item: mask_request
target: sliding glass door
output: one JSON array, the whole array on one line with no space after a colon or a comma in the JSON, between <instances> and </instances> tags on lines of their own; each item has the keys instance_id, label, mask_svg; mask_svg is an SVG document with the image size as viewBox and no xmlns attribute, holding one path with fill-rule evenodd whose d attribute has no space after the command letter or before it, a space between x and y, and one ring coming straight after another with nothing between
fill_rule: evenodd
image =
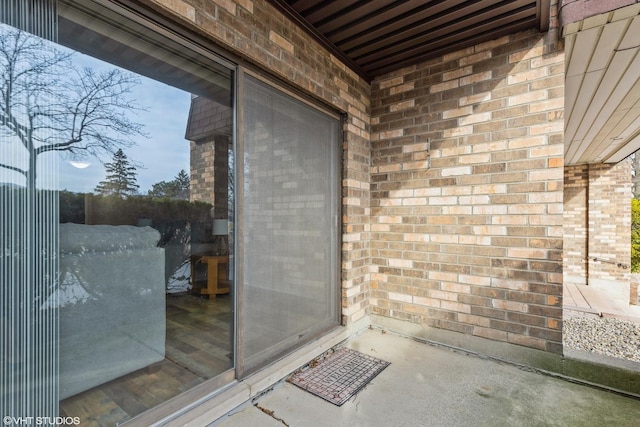
<instances>
[{"instance_id":1,"label":"sliding glass door","mask_svg":"<svg viewBox=\"0 0 640 427\"><path fill-rule=\"evenodd\" d=\"M66 417L85 425L114 426L158 406L158 412L184 410L182 406L258 369L339 325L341 160L341 117L267 82L215 54L177 32L150 22L151 9L127 10L111 2L59 0L6 0L0 5L0 311L0 413L18 423L31 417Z\"/></svg>"},{"instance_id":2,"label":"sliding glass door","mask_svg":"<svg viewBox=\"0 0 640 427\"><path fill-rule=\"evenodd\" d=\"M160 29L154 31L140 22L135 15L114 7L102 7L93 2L17 1L0 5L0 91L3 99L0 116L0 414L15 420L61 416L84 425L112 426L134 417L211 379L234 378L233 192L233 163L235 66ZM38 16L48 16L42 26L59 25L45 34L33 23Z\"/></svg>"},{"instance_id":3,"label":"sliding glass door","mask_svg":"<svg viewBox=\"0 0 640 427\"><path fill-rule=\"evenodd\" d=\"M242 134L238 175L241 185L239 197L239 255L240 305L239 366L243 376L338 324L339 254L339 229L341 126L339 118L322 111L251 76L245 75L241 89L241 110Z\"/></svg>"}]
</instances>

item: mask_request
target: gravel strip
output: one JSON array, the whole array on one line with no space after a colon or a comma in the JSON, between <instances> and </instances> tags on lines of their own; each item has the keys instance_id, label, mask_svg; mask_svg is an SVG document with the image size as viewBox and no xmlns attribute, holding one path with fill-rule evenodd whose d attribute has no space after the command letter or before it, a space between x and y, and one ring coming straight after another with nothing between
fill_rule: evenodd
<instances>
[{"instance_id":1,"label":"gravel strip","mask_svg":"<svg viewBox=\"0 0 640 427\"><path fill-rule=\"evenodd\" d=\"M575 316L563 319L563 342L565 346L578 350L593 352L608 356L640 362L640 324L624 320L612 318L586 317Z\"/></svg>"}]
</instances>

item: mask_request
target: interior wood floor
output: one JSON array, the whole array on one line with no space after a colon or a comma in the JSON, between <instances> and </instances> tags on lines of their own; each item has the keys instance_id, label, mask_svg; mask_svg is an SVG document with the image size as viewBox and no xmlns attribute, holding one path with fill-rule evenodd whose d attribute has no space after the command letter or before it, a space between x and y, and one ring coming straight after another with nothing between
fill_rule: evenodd
<instances>
[{"instance_id":1,"label":"interior wood floor","mask_svg":"<svg viewBox=\"0 0 640 427\"><path fill-rule=\"evenodd\" d=\"M61 401L60 406L61 416L79 417L83 426L98 427L112 427L145 411L231 368L233 363L232 350L232 301L230 295L223 295L211 300L187 294L167 294L167 313L166 352L164 360Z\"/></svg>"}]
</instances>

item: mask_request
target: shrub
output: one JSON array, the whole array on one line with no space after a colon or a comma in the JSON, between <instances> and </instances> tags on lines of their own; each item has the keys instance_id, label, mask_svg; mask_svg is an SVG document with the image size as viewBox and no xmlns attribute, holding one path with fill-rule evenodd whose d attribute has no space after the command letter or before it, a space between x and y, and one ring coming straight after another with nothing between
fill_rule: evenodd
<instances>
[{"instance_id":1,"label":"shrub","mask_svg":"<svg viewBox=\"0 0 640 427\"><path fill-rule=\"evenodd\" d=\"M636 273L640 272L640 199L632 199L631 204L632 219L631 226L631 272Z\"/></svg>"}]
</instances>

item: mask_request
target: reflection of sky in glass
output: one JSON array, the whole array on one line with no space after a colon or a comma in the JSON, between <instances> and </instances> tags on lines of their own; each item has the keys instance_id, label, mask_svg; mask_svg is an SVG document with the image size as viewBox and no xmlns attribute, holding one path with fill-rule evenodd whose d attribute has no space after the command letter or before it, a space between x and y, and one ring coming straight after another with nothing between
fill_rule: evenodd
<instances>
[{"instance_id":1,"label":"reflection of sky in glass","mask_svg":"<svg viewBox=\"0 0 640 427\"><path fill-rule=\"evenodd\" d=\"M138 105L147 110L129 113L132 120L144 124L144 131L150 138L138 137L135 146L122 149L128 158L137 165L139 192L145 195L154 183L173 180L182 168L189 174L189 142L184 139L191 97L189 93L139 75L140 83L130 95ZM112 158L92 159L84 161L91 165L83 169L72 166L69 161L60 160L60 169L59 189L80 192L91 192L104 177L106 173L102 163L111 162ZM80 67L88 66L94 69L108 69L115 66L76 52L74 62Z\"/></svg>"},{"instance_id":2,"label":"reflection of sky in glass","mask_svg":"<svg viewBox=\"0 0 640 427\"><path fill-rule=\"evenodd\" d=\"M138 75L141 84L133 88L132 93L128 94L133 102L147 111L128 112L129 118L133 121L144 124L144 131L149 137L136 137L134 146L122 148L128 158L137 166L137 182L141 194L146 194L154 183L173 180L182 168L189 174L189 142L184 138L189 110L191 95L184 91ZM76 162L75 168L64 152L51 152L38 155L38 171L50 170L58 155L59 173L58 189L79 192L90 192L105 177L106 173L103 163L112 161L111 156L106 155L102 158L89 158ZM0 156L2 162L28 170L27 151L17 137L3 132ZM115 66L83 54L75 53L72 61L77 68L88 67L96 71L113 69ZM0 183L22 186L26 185L25 176L5 168L0 168ZM39 173L37 188L52 188L54 176L46 177ZM58 50L66 51L65 47L55 46Z\"/></svg>"}]
</instances>

